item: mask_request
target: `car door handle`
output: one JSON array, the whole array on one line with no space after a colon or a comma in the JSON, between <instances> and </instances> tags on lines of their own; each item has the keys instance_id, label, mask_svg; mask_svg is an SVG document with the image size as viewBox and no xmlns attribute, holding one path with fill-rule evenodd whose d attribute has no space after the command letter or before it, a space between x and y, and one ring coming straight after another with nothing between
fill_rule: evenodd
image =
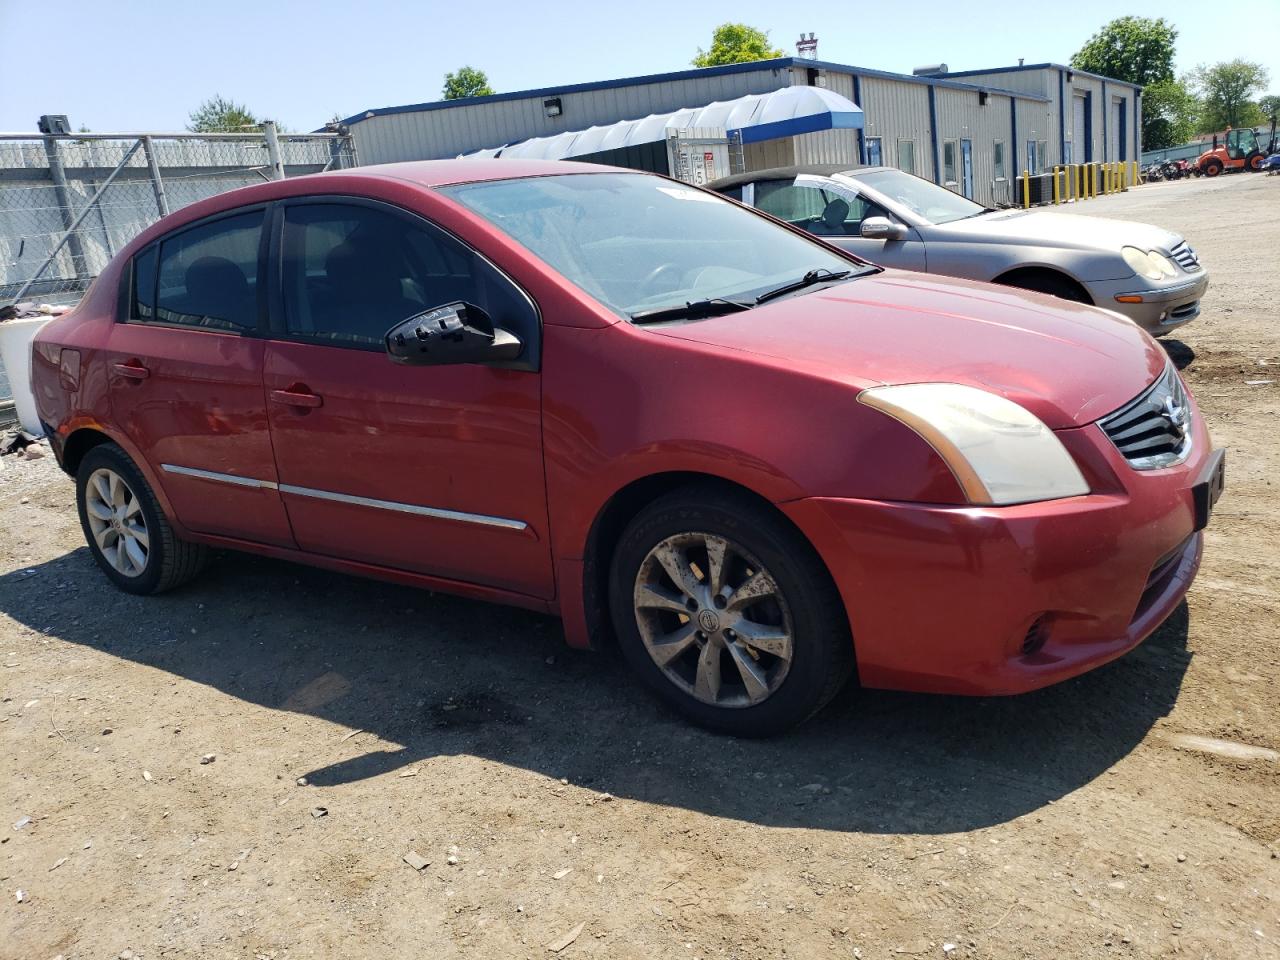
<instances>
[{"instance_id":1,"label":"car door handle","mask_svg":"<svg viewBox=\"0 0 1280 960\"><path fill-rule=\"evenodd\" d=\"M134 359L130 361L113 363L112 368L114 373L125 378L136 380L143 380L150 376L150 370Z\"/></svg>"},{"instance_id":2,"label":"car door handle","mask_svg":"<svg viewBox=\"0 0 1280 960\"><path fill-rule=\"evenodd\" d=\"M304 387L295 386L285 390L271 390L270 399L274 402L293 407L316 408L321 407L323 403L322 397L311 392Z\"/></svg>"}]
</instances>

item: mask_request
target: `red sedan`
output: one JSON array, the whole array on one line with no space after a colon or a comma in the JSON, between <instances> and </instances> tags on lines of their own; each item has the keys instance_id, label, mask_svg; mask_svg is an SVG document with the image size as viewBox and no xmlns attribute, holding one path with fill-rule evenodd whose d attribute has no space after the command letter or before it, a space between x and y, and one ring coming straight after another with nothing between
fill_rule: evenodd
<instances>
[{"instance_id":1,"label":"red sedan","mask_svg":"<svg viewBox=\"0 0 1280 960\"><path fill-rule=\"evenodd\" d=\"M1182 599L1201 561L1202 529L1222 484L1222 460L1176 370L1148 335L1115 314L1009 288L882 270L727 199L660 177L591 165L469 160L390 165L261 184L190 205L148 229L117 256L75 311L49 323L36 340L33 369L38 408L63 468L76 479L81 522L95 560L120 589L149 595L178 586L199 572L209 547L244 550L560 614L575 647L614 637L645 682L694 721L747 736L776 732L809 717L855 673L864 686L980 694L1030 691L1117 658L1154 630Z\"/></svg>"}]
</instances>

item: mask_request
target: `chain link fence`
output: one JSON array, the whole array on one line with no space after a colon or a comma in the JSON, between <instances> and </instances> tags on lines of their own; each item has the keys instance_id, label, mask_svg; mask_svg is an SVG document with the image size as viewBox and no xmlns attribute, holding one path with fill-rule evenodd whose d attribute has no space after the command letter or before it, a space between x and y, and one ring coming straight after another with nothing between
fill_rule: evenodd
<instances>
[{"instance_id":1,"label":"chain link fence","mask_svg":"<svg viewBox=\"0 0 1280 960\"><path fill-rule=\"evenodd\" d=\"M74 304L114 255L140 232L164 214L231 189L264 181L356 166L358 162L352 137L347 133L280 134L268 123L261 132L237 134L0 134L0 307L21 301L55 304ZM0 401L11 394L0 369Z\"/></svg>"}]
</instances>

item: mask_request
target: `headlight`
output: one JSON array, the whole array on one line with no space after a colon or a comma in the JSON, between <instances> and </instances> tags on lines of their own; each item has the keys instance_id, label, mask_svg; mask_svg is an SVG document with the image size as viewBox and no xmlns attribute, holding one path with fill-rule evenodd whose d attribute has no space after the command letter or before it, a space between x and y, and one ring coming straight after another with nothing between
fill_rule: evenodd
<instances>
[{"instance_id":1,"label":"headlight","mask_svg":"<svg viewBox=\"0 0 1280 960\"><path fill-rule=\"evenodd\" d=\"M995 394L969 386L944 383L925 383L870 388L859 394L858 400L899 420L928 442L948 465L972 505L1006 505L1085 495L1090 489L1073 459L1046 425L1020 405Z\"/></svg>"},{"instance_id":2,"label":"headlight","mask_svg":"<svg viewBox=\"0 0 1280 960\"><path fill-rule=\"evenodd\" d=\"M1177 276L1177 269L1167 257L1155 251L1144 251L1135 247L1126 246L1121 249L1121 254L1127 265L1139 275L1152 280L1157 280Z\"/></svg>"}]
</instances>

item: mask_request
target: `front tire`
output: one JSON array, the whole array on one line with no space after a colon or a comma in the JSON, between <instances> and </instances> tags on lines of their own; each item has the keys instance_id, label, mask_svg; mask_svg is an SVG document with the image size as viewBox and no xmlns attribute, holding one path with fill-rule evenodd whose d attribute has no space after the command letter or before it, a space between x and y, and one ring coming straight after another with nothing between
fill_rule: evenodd
<instances>
[{"instance_id":1,"label":"front tire","mask_svg":"<svg viewBox=\"0 0 1280 960\"><path fill-rule=\"evenodd\" d=\"M86 541L95 560L110 580L122 591L143 595L161 593L187 582L203 568L207 557L206 548L178 539L145 478L125 452L115 443L105 443L91 449L83 458L77 471L77 507Z\"/></svg>"},{"instance_id":2,"label":"front tire","mask_svg":"<svg viewBox=\"0 0 1280 960\"><path fill-rule=\"evenodd\" d=\"M643 509L624 530L611 560L610 611L624 656L646 685L686 717L702 726L739 736L762 737L777 734L806 720L836 695L853 671L853 647L843 603L826 569L808 542L776 512L746 495L707 486L695 486L668 494Z\"/></svg>"},{"instance_id":3,"label":"front tire","mask_svg":"<svg viewBox=\"0 0 1280 960\"><path fill-rule=\"evenodd\" d=\"M1222 173L1223 167L1222 163L1217 160L1211 160L1206 162L1203 168L1203 175L1210 177L1215 177Z\"/></svg>"}]
</instances>

